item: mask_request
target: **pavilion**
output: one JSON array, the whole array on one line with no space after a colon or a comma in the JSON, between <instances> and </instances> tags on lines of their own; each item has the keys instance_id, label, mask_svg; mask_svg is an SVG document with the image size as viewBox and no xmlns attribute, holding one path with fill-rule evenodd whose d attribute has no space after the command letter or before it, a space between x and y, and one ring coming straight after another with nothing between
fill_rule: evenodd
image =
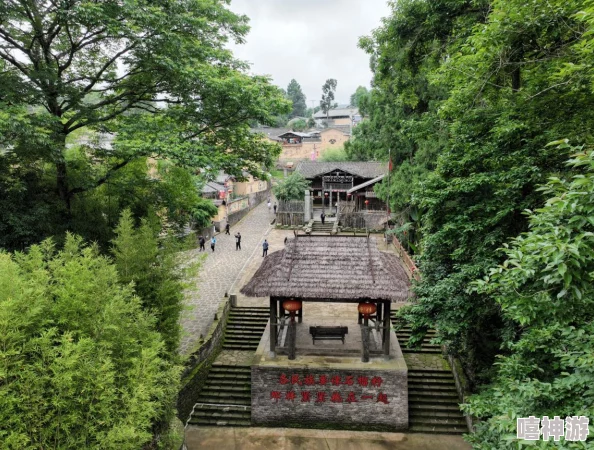
<instances>
[{"instance_id":1,"label":"pavilion","mask_svg":"<svg viewBox=\"0 0 594 450\"><path fill-rule=\"evenodd\" d=\"M391 326L390 315L392 302L403 303L409 299L410 291L409 279L397 255L379 251L375 238L347 236L317 236L297 235L287 241L284 249L268 255L252 278L241 290L244 295L252 297L269 297L270 321L258 349L252 368L252 420L254 424L277 425L293 420L337 427L364 424L381 429L407 429L408 422L407 367ZM320 325L336 325L332 317L325 320L314 313L316 304L330 303L342 308L342 328L350 325L347 342L310 343L311 328ZM284 308L295 302L302 305L296 322ZM362 318L360 305L373 305L374 311ZM326 386L325 379L333 380L330 392L317 394ZM376 379L375 391L371 385L360 383ZM301 403L293 402L295 395L301 395ZM330 404L321 406L327 394ZM314 393L320 401L309 400ZM274 409L270 408L270 401L277 403ZM308 409L304 403L316 408Z\"/></svg>"}]
</instances>

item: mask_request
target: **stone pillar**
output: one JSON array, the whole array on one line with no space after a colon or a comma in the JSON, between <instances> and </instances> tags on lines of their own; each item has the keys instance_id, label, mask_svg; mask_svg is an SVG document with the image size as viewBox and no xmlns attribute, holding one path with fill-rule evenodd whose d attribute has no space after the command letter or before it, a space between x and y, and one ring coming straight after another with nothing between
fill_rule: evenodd
<instances>
[{"instance_id":1,"label":"stone pillar","mask_svg":"<svg viewBox=\"0 0 594 450\"><path fill-rule=\"evenodd\" d=\"M310 192L307 188L305 191L304 206L304 222L306 223L313 218L313 212L311 208L311 201Z\"/></svg>"},{"instance_id":2,"label":"stone pillar","mask_svg":"<svg viewBox=\"0 0 594 450\"><path fill-rule=\"evenodd\" d=\"M277 303L276 298L272 297L270 299L270 351L271 357L276 357L276 349L277 327L276 323L278 322L277 315Z\"/></svg>"},{"instance_id":3,"label":"stone pillar","mask_svg":"<svg viewBox=\"0 0 594 450\"><path fill-rule=\"evenodd\" d=\"M391 324L390 312L391 306L391 302L387 300L384 304L383 312L384 318L384 331L383 329L384 337L383 343L384 349L384 357L389 360L390 352L390 346Z\"/></svg>"}]
</instances>

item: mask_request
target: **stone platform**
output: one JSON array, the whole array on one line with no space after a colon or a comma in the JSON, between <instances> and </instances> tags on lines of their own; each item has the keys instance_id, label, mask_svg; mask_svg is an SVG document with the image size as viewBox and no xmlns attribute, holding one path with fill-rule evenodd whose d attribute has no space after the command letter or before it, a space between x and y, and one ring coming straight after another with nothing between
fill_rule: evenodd
<instances>
[{"instance_id":1,"label":"stone platform","mask_svg":"<svg viewBox=\"0 0 594 450\"><path fill-rule=\"evenodd\" d=\"M252 425L285 426L308 428L380 430L406 430L408 426L408 400L407 367L394 332L390 339L390 354L387 359L383 354L372 355L368 363L361 362L360 327L357 323L357 315L352 311L353 305L338 304L333 316L312 314L315 304L305 305L303 324L297 324L296 360L290 360L280 352L273 356L270 351L270 333L268 324L252 363ZM349 329L344 345L341 341L317 341L313 346L308 327L316 325L347 325ZM378 334L376 338L379 352L381 348Z\"/></svg>"}]
</instances>

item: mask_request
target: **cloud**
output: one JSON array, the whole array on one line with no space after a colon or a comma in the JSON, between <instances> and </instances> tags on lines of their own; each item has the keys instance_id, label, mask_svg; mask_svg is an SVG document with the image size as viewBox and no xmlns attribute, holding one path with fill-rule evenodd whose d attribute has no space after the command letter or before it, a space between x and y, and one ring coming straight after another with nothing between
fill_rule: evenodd
<instances>
[{"instance_id":1,"label":"cloud","mask_svg":"<svg viewBox=\"0 0 594 450\"><path fill-rule=\"evenodd\" d=\"M381 26L381 18L389 15L390 10L385 0L232 0L230 8L234 12L247 15L250 19L251 30L246 39L246 44L230 46L238 58L250 62L253 73L270 75L274 83L285 89L292 77L298 81L307 97L308 106L319 104L322 86L327 78L335 78L338 82L336 100L340 103L348 103L351 95L360 84L369 87L372 74L369 68L369 56L357 47L359 37L370 34L373 29Z\"/></svg>"}]
</instances>

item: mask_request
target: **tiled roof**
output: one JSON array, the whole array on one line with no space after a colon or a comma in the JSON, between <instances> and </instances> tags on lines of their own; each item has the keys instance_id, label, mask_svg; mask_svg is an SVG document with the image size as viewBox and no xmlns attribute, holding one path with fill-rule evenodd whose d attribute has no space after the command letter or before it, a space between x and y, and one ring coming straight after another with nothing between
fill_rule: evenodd
<instances>
[{"instance_id":1,"label":"tiled roof","mask_svg":"<svg viewBox=\"0 0 594 450\"><path fill-rule=\"evenodd\" d=\"M328 116L329 118L343 116L352 116L360 113L359 112L358 108L337 108L329 111ZM322 119L326 118L326 114L320 110L313 115L314 119Z\"/></svg>"},{"instance_id":2,"label":"tiled roof","mask_svg":"<svg viewBox=\"0 0 594 450\"><path fill-rule=\"evenodd\" d=\"M387 174L383 174L379 176L360 184L355 186L347 191L347 194L350 194L366 187L372 184L374 184L382 180L386 175Z\"/></svg>"},{"instance_id":3,"label":"tiled roof","mask_svg":"<svg viewBox=\"0 0 594 450\"><path fill-rule=\"evenodd\" d=\"M380 162L329 162L307 161L301 161L296 167L296 171L300 173L306 178L311 179L322 174L337 170L342 170L360 177L372 179L388 172L388 164Z\"/></svg>"}]
</instances>

